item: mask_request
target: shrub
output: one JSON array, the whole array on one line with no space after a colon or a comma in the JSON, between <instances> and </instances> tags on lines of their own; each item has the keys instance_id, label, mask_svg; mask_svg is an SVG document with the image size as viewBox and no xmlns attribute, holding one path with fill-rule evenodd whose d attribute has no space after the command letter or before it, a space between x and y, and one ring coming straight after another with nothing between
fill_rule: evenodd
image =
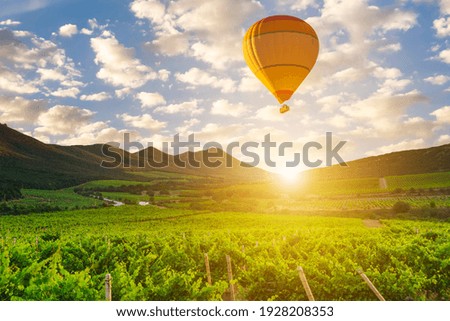
<instances>
[{"instance_id":1,"label":"shrub","mask_svg":"<svg viewBox=\"0 0 450 321\"><path fill-rule=\"evenodd\" d=\"M404 213L408 212L411 208L410 204L406 202L402 201L399 201L394 204L392 210L393 208L394 213Z\"/></svg>"}]
</instances>

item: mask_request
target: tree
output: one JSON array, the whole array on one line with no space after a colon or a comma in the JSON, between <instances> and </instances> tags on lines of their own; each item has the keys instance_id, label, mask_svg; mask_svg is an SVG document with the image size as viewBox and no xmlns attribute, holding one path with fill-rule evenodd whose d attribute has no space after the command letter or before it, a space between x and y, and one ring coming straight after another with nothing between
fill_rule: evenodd
<instances>
[{"instance_id":1,"label":"tree","mask_svg":"<svg viewBox=\"0 0 450 321\"><path fill-rule=\"evenodd\" d=\"M409 203L403 201L399 201L394 204L392 210L393 208L394 213L405 213L409 211L411 207Z\"/></svg>"}]
</instances>

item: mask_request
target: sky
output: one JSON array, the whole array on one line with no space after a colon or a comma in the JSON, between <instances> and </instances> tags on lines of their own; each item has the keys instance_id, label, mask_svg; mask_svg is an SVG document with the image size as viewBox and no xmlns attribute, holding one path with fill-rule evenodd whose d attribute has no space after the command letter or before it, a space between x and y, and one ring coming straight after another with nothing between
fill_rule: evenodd
<instances>
[{"instance_id":1,"label":"sky","mask_svg":"<svg viewBox=\"0 0 450 321\"><path fill-rule=\"evenodd\" d=\"M450 143L450 0L401 0L395 1L341 0L283 0L279 1L233 0L0 0L0 122L47 143L66 145L123 142L123 133L130 133L132 140L161 147L161 142L171 142L178 132L182 141L191 133L203 144L212 140L225 145L231 142L262 142L268 133L276 143L292 142L294 147L285 154L301 151L305 143L312 141L325 145L325 132L332 132L334 144L346 142L339 152L344 161L401 150L422 148ZM320 44L318 60L310 74L290 100L291 111L280 115L278 102L256 78L245 64L242 53L242 39L246 30L259 19L276 14L292 15L307 21L316 31ZM260 165L271 170L286 170L281 159L275 169ZM247 161L239 151L232 155ZM304 163L292 170L305 170ZM275 148L272 157L281 158ZM324 149L314 155L322 158ZM254 151L262 155L260 147Z\"/></svg>"}]
</instances>

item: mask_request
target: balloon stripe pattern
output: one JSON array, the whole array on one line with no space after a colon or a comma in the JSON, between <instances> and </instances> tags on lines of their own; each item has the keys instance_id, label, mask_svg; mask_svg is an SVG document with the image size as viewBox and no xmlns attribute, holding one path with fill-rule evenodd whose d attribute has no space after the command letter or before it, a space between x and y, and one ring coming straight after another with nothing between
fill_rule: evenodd
<instances>
[{"instance_id":1,"label":"balloon stripe pattern","mask_svg":"<svg viewBox=\"0 0 450 321\"><path fill-rule=\"evenodd\" d=\"M319 48L319 41L316 33L312 27L304 21L296 17L284 15L278 15L265 18L253 24L246 33L243 40L243 52L245 61L257 78L261 81L280 103L290 99L292 95L307 76L313 67L317 59Z\"/></svg>"}]
</instances>

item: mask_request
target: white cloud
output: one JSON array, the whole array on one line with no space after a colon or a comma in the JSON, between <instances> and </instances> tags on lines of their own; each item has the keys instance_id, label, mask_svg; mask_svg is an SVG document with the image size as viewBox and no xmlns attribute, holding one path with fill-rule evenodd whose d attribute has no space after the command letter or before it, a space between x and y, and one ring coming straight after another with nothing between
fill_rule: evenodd
<instances>
[{"instance_id":1,"label":"white cloud","mask_svg":"<svg viewBox=\"0 0 450 321\"><path fill-rule=\"evenodd\" d=\"M119 89L115 90L115 94L117 98L122 99L123 99L127 96L132 92L131 88L121 88L123 89Z\"/></svg>"},{"instance_id":2,"label":"white cloud","mask_svg":"<svg viewBox=\"0 0 450 321\"><path fill-rule=\"evenodd\" d=\"M365 99L356 102L348 106L342 106L340 109L346 114L351 117L363 119L367 119L375 121L382 118L389 118L391 119L403 115L407 108L416 103L428 101L420 92L414 90L407 93L394 95L382 94L375 94Z\"/></svg>"},{"instance_id":3,"label":"white cloud","mask_svg":"<svg viewBox=\"0 0 450 321\"><path fill-rule=\"evenodd\" d=\"M284 115L279 113L279 109L280 107L276 105L268 105L266 106L258 109L255 114L254 119L269 121L276 121L280 122L284 120Z\"/></svg>"},{"instance_id":4,"label":"white cloud","mask_svg":"<svg viewBox=\"0 0 450 321\"><path fill-rule=\"evenodd\" d=\"M436 30L437 36L440 37L446 37L450 36L450 17L441 17L441 18L434 20L433 25Z\"/></svg>"},{"instance_id":5,"label":"white cloud","mask_svg":"<svg viewBox=\"0 0 450 321\"><path fill-rule=\"evenodd\" d=\"M321 107L320 111L322 112L329 113L333 113L343 105L343 104L348 103L350 98L348 94L343 92L341 93L322 97L317 100L316 103L323 107Z\"/></svg>"},{"instance_id":6,"label":"white cloud","mask_svg":"<svg viewBox=\"0 0 450 321\"><path fill-rule=\"evenodd\" d=\"M1 122L8 122L28 124L33 124L37 118L46 108L48 102L41 100L28 100L22 97L18 97L0 96L0 116Z\"/></svg>"},{"instance_id":7,"label":"white cloud","mask_svg":"<svg viewBox=\"0 0 450 321\"><path fill-rule=\"evenodd\" d=\"M380 52L384 53L395 52L399 52L402 48L401 44L399 43L395 43L391 44L388 44L384 46L378 48L377 50Z\"/></svg>"},{"instance_id":8,"label":"white cloud","mask_svg":"<svg viewBox=\"0 0 450 321\"><path fill-rule=\"evenodd\" d=\"M79 32L78 31L77 25L73 24L65 24L59 28L59 35L63 37L71 37Z\"/></svg>"},{"instance_id":9,"label":"white cloud","mask_svg":"<svg viewBox=\"0 0 450 321\"><path fill-rule=\"evenodd\" d=\"M436 76L431 76L424 79L424 81L428 82L434 85L443 85L449 81L450 79L450 77L445 75L434 75Z\"/></svg>"},{"instance_id":10,"label":"white cloud","mask_svg":"<svg viewBox=\"0 0 450 321\"><path fill-rule=\"evenodd\" d=\"M155 108L155 112L163 114L190 114L191 116L198 115L204 112L204 109L200 108L198 105L198 100L193 100L189 101L178 104L171 104L166 106L162 106Z\"/></svg>"},{"instance_id":11,"label":"white cloud","mask_svg":"<svg viewBox=\"0 0 450 321\"><path fill-rule=\"evenodd\" d=\"M227 125L214 123L209 123L204 126L201 129L197 134L196 132L195 138L202 142L206 142L213 141L221 143L225 143L233 141L237 141L237 139L246 128L246 126L242 124L231 124Z\"/></svg>"},{"instance_id":12,"label":"white cloud","mask_svg":"<svg viewBox=\"0 0 450 321\"><path fill-rule=\"evenodd\" d=\"M195 118L192 118L188 120L184 120L182 125L176 128L175 131L180 134L189 134L187 133L191 131L192 127L200 123L200 120L199 120Z\"/></svg>"},{"instance_id":13,"label":"white cloud","mask_svg":"<svg viewBox=\"0 0 450 321\"><path fill-rule=\"evenodd\" d=\"M164 69L160 69L159 71L158 69L158 78L162 81L164 82L168 80L171 72L168 70Z\"/></svg>"},{"instance_id":14,"label":"white cloud","mask_svg":"<svg viewBox=\"0 0 450 321\"><path fill-rule=\"evenodd\" d=\"M435 116L438 123L443 123L450 124L450 106L445 106L432 112L431 115Z\"/></svg>"},{"instance_id":15,"label":"white cloud","mask_svg":"<svg viewBox=\"0 0 450 321\"><path fill-rule=\"evenodd\" d=\"M147 19L155 23L162 23L165 13L165 5L161 3L157 0L134 0L130 5L130 10L135 14L137 18L143 19Z\"/></svg>"},{"instance_id":16,"label":"white cloud","mask_svg":"<svg viewBox=\"0 0 450 321\"><path fill-rule=\"evenodd\" d=\"M155 131L160 130L166 127L167 123L166 122L162 122L152 118L153 117L149 114L145 114L137 116L132 116L126 113L119 115L117 115L117 118L119 118L123 120L125 124L126 124L133 127L142 129L155 130Z\"/></svg>"},{"instance_id":17,"label":"white cloud","mask_svg":"<svg viewBox=\"0 0 450 321\"><path fill-rule=\"evenodd\" d=\"M82 95L80 96L80 100L87 101L104 101L110 99L111 99L111 95L109 93L103 92L98 92L100 93L96 93L88 95Z\"/></svg>"},{"instance_id":18,"label":"white cloud","mask_svg":"<svg viewBox=\"0 0 450 321\"><path fill-rule=\"evenodd\" d=\"M444 62L448 64L450 64L450 49L446 49L442 51L439 54L439 59Z\"/></svg>"},{"instance_id":19,"label":"white cloud","mask_svg":"<svg viewBox=\"0 0 450 321\"><path fill-rule=\"evenodd\" d=\"M394 79L398 78L402 76L402 72L397 68L384 68L379 66L374 69L374 76L379 79Z\"/></svg>"},{"instance_id":20,"label":"white cloud","mask_svg":"<svg viewBox=\"0 0 450 321\"><path fill-rule=\"evenodd\" d=\"M139 92L136 96L136 98L140 100L142 108L147 108L156 106L161 105L165 105L166 101L162 95L156 92L151 93L149 92Z\"/></svg>"},{"instance_id":21,"label":"white cloud","mask_svg":"<svg viewBox=\"0 0 450 321\"><path fill-rule=\"evenodd\" d=\"M337 128L345 128L348 126L350 119L349 117L344 116L340 114L337 114L326 120L324 121L328 124Z\"/></svg>"},{"instance_id":22,"label":"white cloud","mask_svg":"<svg viewBox=\"0 0 450 321\"><path fill-rule=\"evenodd\" d=\"M377 149L367 152L366 155L370 156L382 154L385 154L397 151L409 150L413 149L417 149L425 147L425 143L424 139L420 138L412 140L405 140L401 141L398 143L391 144L379 147Z\"/></svg>"},{"instance_id":23,"label":"white cloud","mask_svg":"<svg viewBox=\"0 0 450 321\"><path fill-rule=\"evenodd\" d=\"M243 92L255 92L260 91L264 92L266 90L264 86L258 78L254 75L250 69L246 66L246 67L240 69L241 79L241 80L238 86L238 91Z\"/></svg>"},{"instance_id":24,"label":"white cloud","mask_svg":"<svg viewBox=\"0 0 450 321\"><path fill-rule=\"evenodd\" d=\"M77 132L80 126L86 125L94 114L93 111L72 106L61 105L57 105L40 114L37 120L37 124L41 126L34 130L36 133L53 135L65 135Z\"/></svg>"},{"instance_id":25,"label":"white cloud","mask_svg":"<svg viewBox=\"0 0 450 321\"><path fill-rule=\"evenodd\" d=\"M39 92L39 90L36 85L36 84L31 81L27 81L19 74L11 71L5 68L2 68L0 64L0 92L3 91L16 94L30 94Z\"/></svg>"},{"instance_id":26,"label":"white cloud","mask_svg":"<svg viewBox=\"0 0 450 321\"><path fill-rule=\"evenodd\" d=\"M450 135L446 134L444 134L440 136L437 141L437 144L449 144L450 142Z\"/></svg>"},{"instance_id":27,"label":"white cloud","mask_svg":"<svg viewBox=\"0 0 450 321\"><path fill-rule=\"evenodd\" d=\"M212 75L207 72L194 67L184 73L176 73L175 77L178 81L189 84L189 89L193 89L198 86L209 86L213 88L220 88L222 93L233 93L236 89L235 82L229 78L218 78Z\"/></svg>"},{"instance_id":28,"label":"white cloud","mask_svg":"<svg viewBox=\"0 0 450 321\"><path fill-rule=\"evenodd\" d=\"M404 89L409 85L413 82L412 81L408 79L386 79L379 87L377 91L380 94L387 95L396 93L403 90Z\"/></svg>"},{"instance_id":29,"label":"white cloud","mask_svg":"<svg viewBox=\"0 0 450 321\"><path fill-rule=\"evenodd\" d=\"M96 55L95 59L95 63L101 67L97 74L97 78L101 79L107 83L117 87L124 87L137 88L142 86L150 80L157 78L157 73L147 66L142 64L138 59L134 57L134 50L131 48L127 48L120 43L112 34L107 37L99 37L91 39L91 46Z\"/></svg>"},{"instance_id":30,"label":"white cloud","mask_svg":"<svg viewBox=\"0 0 450 321\"><path fill-rule=\"evenodd\" d=\"M124 141L124 134L126 133L130 134L130 140L134 141L138 140L139 136L135 131L123 130L119 130L115 128L111 127L105 122L100 121L98 122L90 123L83 125L76 130L73 134L57 140L56 143L63 145L83 145L103 143L109 143L116 142L120 143ZM36 132L32 135L36 137L36 134L40 134Z\"/></svg>"},{"instance_id":31,"label":"white cloud","mask_svg":"<svg viewBox=\"0 0 450 321\"><path fill-rule=\"evenodd\" d=\"M0 75L0 90L23 94L28 94L40 92L46 95L50 94L59 87L75 87L83 85L82 83L77 81L81 74L76 68L74 62L68 57L63 49L59 48L55 43L37 36L29 32L24 33L18 36L18 33L5 28L0 30Z\"/></svg>"},{"instance_id":32,"label":"white cloud","mask_svg":"<svg viewBox=\"0 0 450 321\"><path fill-rule=\"evenodd\" d=\"M64 97L77 98L77 97L80 92L80 91L78 88L74 87L70 88L58 88L57 90L53 91L50 93L52 96L59 97Z\"/></svg>"},{"instance_id":33,"label":"white cloud","mask_svg":"<svg viewBox=\"0 0 450 321\"><path fill-rule=\"evenodd\" d=\"M285 1L281 1L281 5L288 5L291 10L300 11L305 10L310 7L314 7L317 8L317 1L313 0L283 0Z\"/></svg>"},{"instance_id":34,"label":"white cloud","mask_svg":"<svg viewBox=\"0 0 450 321\"><path fill-rule=\"evenodd\" d=\"M150 42L150 46L162 54L171 56L184 54L209 64L218 69L223 69L231 63L237 61L242 61L241 47L242 23L254 15L262 11L262 6L258 1L252 0L247 1L233 0L211 0L207 1L197 0L182 0L170 2L167 6L157 0L134 0L129 7L138 19L146 19L152 24L157 38Z\"/></svg>"},{"instance_id":35,"label":"white cloud","mask_svg":"<svg viewBox=\"0 0 450 321\"><path fill-rule=\"evenodd\" d=\"M16 26L21 24L21 22L12 20L11 19L7 19L7 20L0 21L0 26Z\"/></svg>"},{"instance_id":36,"label":"white cloud","mask_svg":"<svg viewBox=\"0 0 450 321\"><path fill-rule=\"evenodd\" d=\"M59 71L56 69L38 68L37 71L41 76L40 79L43 81L64 81L66 77L65 76L61 71Z\"/></svg>"},{"instance_id":37,"label":"white cloud","mask_svg":"<svg viewBox=\"0 0 450 321\"><path fill-rule=\"evenodd\" d=\"M446 15L450 14L450 0L440 0L440 7L441 13L442 15Z\"/></svg>"},{"instance_id":38,"label":"white cloud","mask_svg":"<svg viewBox=\"0 0 450 321\"><path fill-rule=\"evenodd\" d=\"M161 54L168 56L174 56L188 53L189 49L189 39L186 34L178 33L173 34L162 34L156 39L151 42L147 42L146 45L150 50L155 50Z\"/></svg>"},{"instance_id":39,"label":"white cloud","mask_svg":"<svg viewBox=\"0 0 450 321\"><path fill-rule=\"evenodd\" d=\"M211 114L218 115L230 116L235 117L240 117L247 113L250 108L250 107L246 106L242 103L240 102L236 104L230 103L228 100L222 99L215 101L211 110Z\"/></svg>"}]
</instances>

